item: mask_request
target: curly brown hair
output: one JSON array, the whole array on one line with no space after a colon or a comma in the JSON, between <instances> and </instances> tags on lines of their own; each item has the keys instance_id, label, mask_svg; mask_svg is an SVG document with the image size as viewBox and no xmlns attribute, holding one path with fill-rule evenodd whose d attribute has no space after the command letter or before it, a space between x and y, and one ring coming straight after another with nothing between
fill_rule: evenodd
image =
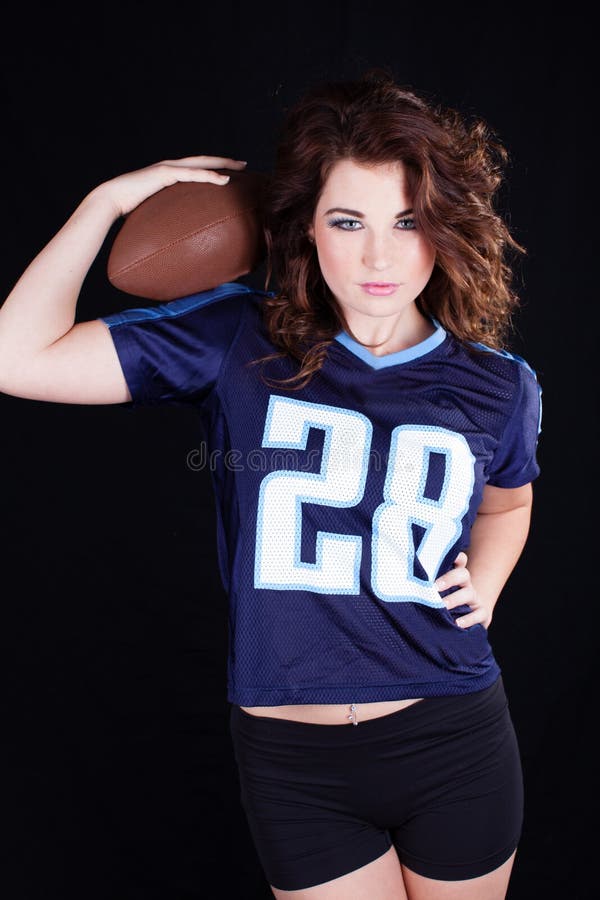
<instances>
[{"instance_id":1,"label":"curly brown hair","mask_svg":"<svg viewBox=\"0 0 600 900\"><path fill-rule=\"evenodd\" d=\"M342 310L322 277L315 248L307 236L317 203L332 167L341 159L369 165L401 161L404 165L416 224L437 251L432 276L415 302L422 313L434 317L460 341L500 348L506 339L518 298L511 286L513 271L507 260L508 251L527 253L514 238L493 205L509 155L485 121L478 118L470 123L459 111L433 103L398 85L386 67L368 68L358 80L315 85L288 111L280 130L274 168L267 180L265 194L264 229L267 252L266 290L274 274L280 288L263 302L264 324L272 342L280 351L254 362L289 356L301 363L296 375L269 384L299 389L322 367L331 342L342 329L349 330Z\"/></svg>"}]
</instances>

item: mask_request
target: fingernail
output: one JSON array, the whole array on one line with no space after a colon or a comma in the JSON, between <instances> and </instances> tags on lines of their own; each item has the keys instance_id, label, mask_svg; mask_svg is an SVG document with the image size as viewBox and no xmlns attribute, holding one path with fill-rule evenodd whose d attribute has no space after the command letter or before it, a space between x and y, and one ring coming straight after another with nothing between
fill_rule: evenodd
<instances>
[{"instance_id":1,"label":"fingernail","mask_svg":"<svg viewBox=\"0 0 600 900\"><path fill-rule=\"evenodd\" d=\"M236 161L245 165L247 165L247 161L243 160L238 160Z\"/></svg>"}]
</instances>

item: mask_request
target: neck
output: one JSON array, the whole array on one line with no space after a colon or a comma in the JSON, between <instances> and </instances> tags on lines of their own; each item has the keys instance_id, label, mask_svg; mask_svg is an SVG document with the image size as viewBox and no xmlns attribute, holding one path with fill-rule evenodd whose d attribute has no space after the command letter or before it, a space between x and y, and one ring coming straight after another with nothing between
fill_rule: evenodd
<instances>
[{"instance_id":1,"label":"neck","mask_svg":"<svg viewBox=\"0 0 600 900\"><path fill-rule=\"evenodd\" d=\"M406 349L424 341L435 332L435 326L430 319L421 314L416 307L413 306L394 316L376 317L354 313L350 315L346 314L347 328L359 343L364 344L375 356L380 356Z\"/></svg>"}]
</instances>

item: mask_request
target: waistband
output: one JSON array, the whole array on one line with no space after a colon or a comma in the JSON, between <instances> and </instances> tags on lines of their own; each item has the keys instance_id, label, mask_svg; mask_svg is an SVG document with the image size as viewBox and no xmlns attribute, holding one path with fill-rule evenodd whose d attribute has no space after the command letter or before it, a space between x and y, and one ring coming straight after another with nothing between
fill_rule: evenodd
<instances>
[{"instance_id":1,"label":"waistband","mask_svg":"<svg viewBox=\"0 0 600 900\"><path fill-rule=\"evenodd\" d=\"M414 732L418 732L421 738L429 732L434 737L442 731L465 727L475 727L505 713L509 706L500 674L492 685L482 690L466 694L425 698L404 708L382 716L360 721L360 703L357 708L358 724L329 724L302 722L265 716L254 716L235 704L231 704L230 725L250 737L254 736L306 745L321 741L332 745L352 744L372 739L376 740L390 734L402 733L408 737Z\"/></svg>"}]
</instances>

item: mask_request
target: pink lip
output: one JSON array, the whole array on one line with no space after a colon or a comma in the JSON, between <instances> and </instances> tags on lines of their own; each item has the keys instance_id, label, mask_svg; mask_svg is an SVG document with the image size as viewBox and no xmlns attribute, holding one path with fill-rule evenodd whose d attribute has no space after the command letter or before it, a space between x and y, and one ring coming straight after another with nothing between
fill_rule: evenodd
<instances>
[{"instance_id":1,"label":"pink lip","mask_svg":"<svg viewBox=\"0 0 600 900\"><path fill-rule=\"evenodd\" d=\"M371 282L361 284L361 286L368 294L383 296L392 294L398 286L396 283Z\"/></svg>"}]
</instances>

